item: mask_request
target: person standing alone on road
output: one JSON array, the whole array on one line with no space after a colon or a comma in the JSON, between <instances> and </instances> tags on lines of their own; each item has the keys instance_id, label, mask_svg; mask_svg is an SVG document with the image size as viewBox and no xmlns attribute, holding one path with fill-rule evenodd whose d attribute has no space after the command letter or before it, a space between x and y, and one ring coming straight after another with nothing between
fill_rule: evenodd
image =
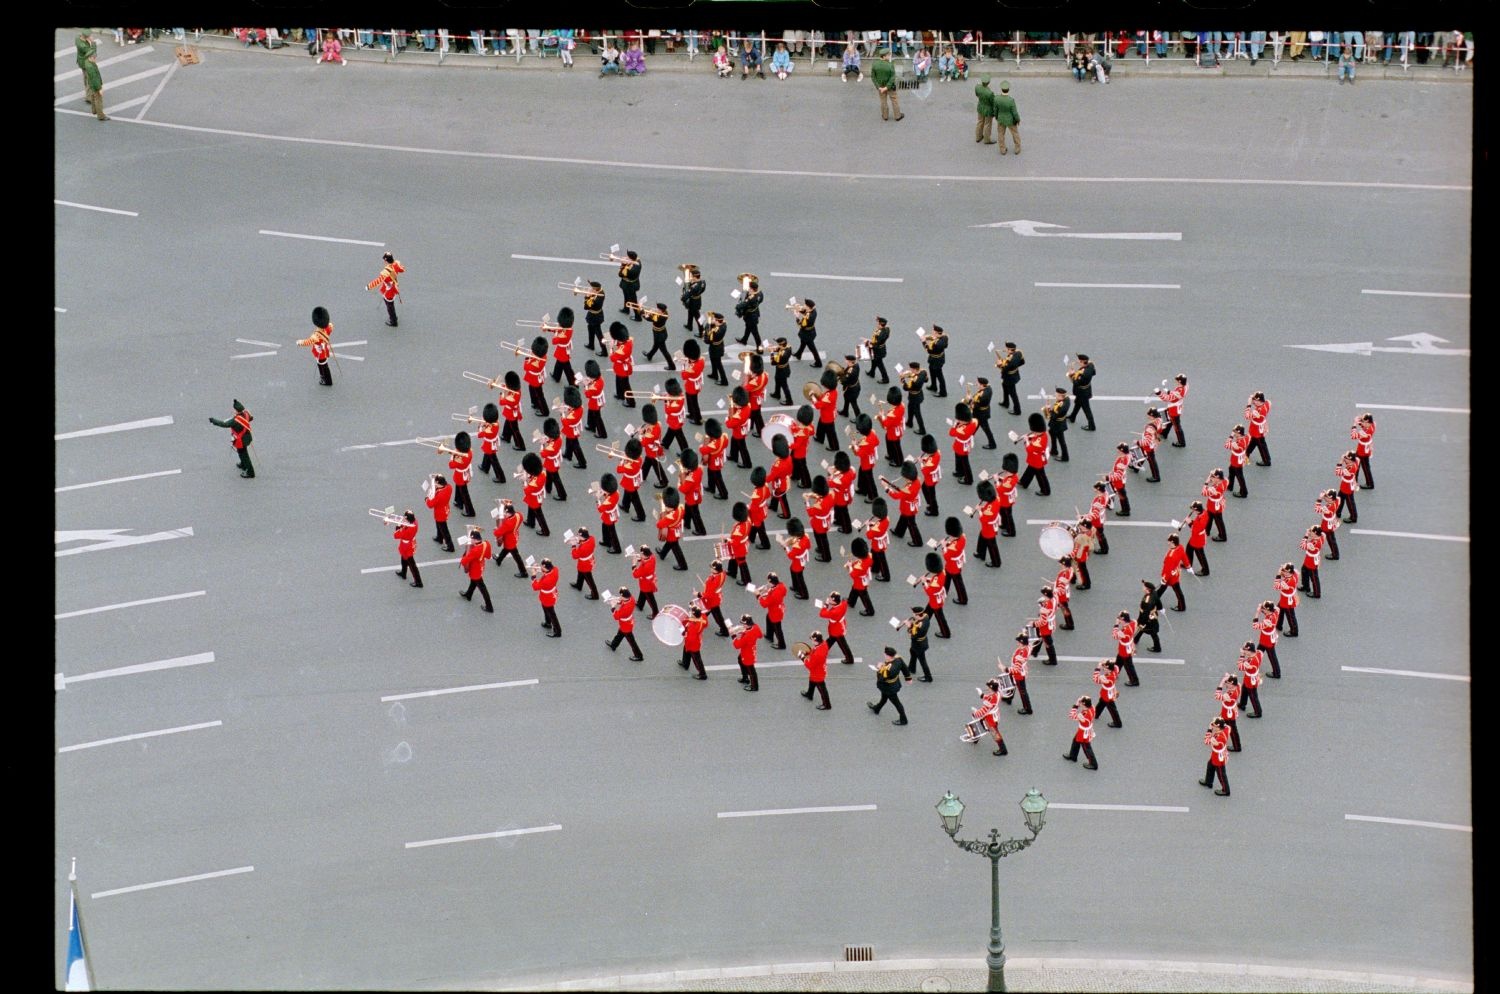
<instances>
[{"instance_id":1,"label":"person standing alone on road","mask_svg":"<svg viewBox=\"0 0 1500 994\"><path fill-rule=\"evenodd\" d=\"M1007 154L1006 139L1007 132L1013 137L1016 155L1020 155L1021 145L1017 128L1020 122L1018 110L1014 99L1009 96L1010 84L1008 80L1001 80L1000 93L994 96L994 103L1000 154Z\"/></svg>"},{"instance_id":2,"label":"person standing alone on road","mask_svg":"<svg viewBox=\"0 0 1500 994\"><path fill-rule=\"evenodd\" d=\"M97 119L106 122L108 118L104 112L102 98L102 78L94 56L89 55L83 65L86 98Z\"/></svg>"},{"instance_id":3,"label":"person standing alone on road","mask_svg":"<svg viewBox=\"0 0 1500 994\"><path fill-rule=\"evenodd\" d=\"M975 88L975 94L977 99L975 141L994 145L992 131L995 115L995 95L990 88L991 76L984 74Z\"/></svg>"},{"instance_id":4,"label":"person standing alone on road","mask_svg":"<svg viewBox=\"0 0 1500 994\"><path fill-rule=\"evenodd\" d=\"M87 85L86 63L97 54L97 46L89 30L85 28L75 38L76 52L76 64L81 73L84 73L85 82L84 103L91 103L90 94Z\"/></svg>"},{"instance_id":5,"label":"person standing alone on road","mask_svg":"<svg viewBox=\"0 0 1500 994\"><path fill-rule=\"evenodd\" d=\"M890 51L882 49L872 67L872 80L878 91L882 120L889 120L888 101L890 109L894 109L897 121L903 120L904 116L900 109L895 84L895 71L890 59Z\"/></svg>"}]
</instances>

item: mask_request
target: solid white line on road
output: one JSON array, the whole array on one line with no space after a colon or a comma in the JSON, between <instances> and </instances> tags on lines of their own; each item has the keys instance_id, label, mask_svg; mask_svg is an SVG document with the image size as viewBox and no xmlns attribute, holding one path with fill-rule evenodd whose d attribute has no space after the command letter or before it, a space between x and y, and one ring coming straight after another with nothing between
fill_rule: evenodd
<instances>
[{"instance_id":1,"label":"solid white line on road","mask_svg":"<svg viewBox=\"0 0 1500 994\"><path fill-rule=\"evenodd\" d=\"M1470 543L1470 536L1455 536L1425 533L1415 533L1396 531L1386 531L1352 527L1350 533L1439 541L1458 542Z\"/></svg>"},{"instance_id":2,"label":"solid white line on road","mask_svg":"<svg viewBox=\"0 0 1500 994\"><path fill-rule=\"evenodd\" d=\"M1096 395L1090 398L1091 401L1124 401L1140 403L1152 401L1157 398L1145 396L1111 395ZM1027 399L1040 400L1051 400L1053 395L1049 394L1028 395Z\"/></svg>"},{"instance_id":3,"label":"solid white line on road","mask_svg":"<svg viewBox=\"0 0 1500 994\"><path fill-rule=\"evenodd\" d=\"M353 340L355 341L341 342L337 343L339 347L350 347L368 344L368 340Z\"/></svg>"},{"instance_id":4,"label":"solid white line on road","mask_svg":"<svg viewBox=\"0 0 1500 994\"><path fill-rule=\"evenodd\" d=\"M386 696L380 699L382 703L418 698L439 696L474 691L536 685L540 683L538 679L523 680L479 685L474 685Z\"/></svg>"},{"instance_id":5,"label":"solid white line on road","mask_svg":"<svg viewBox=\"0 0 1500 994\"><path fill-rule=\"evenodd\" d=\"M278 349L283 346L279 343L274 343L257 340L250 340L239 338L234 339L234 341L242 344L262 346L268 348Z\"/></svg>"},{"instance_id":6,"label":"solid white line on road","mask_svg":"<svg viewBox=\"0 0 1500 994\"><path fill-rule=\"evenodd\" d=\"M148 45L137 49L96 62L97 67L103 68L153 51L153 47ZM76 68L54 75L54 83L74 77L81 77L83 70ZM70 49L58 54L76 53L76 49Z\"/></svg>"},{"instance_id":7,"label":"solid white line on road","mask_svg":"<svg viewBox=\"0 0 1500 994\"><path fill-rule=\"evenodd\" d=\"M1162 658L1149 655L1138 654L1132 657L1135 663L1144 664L1185 665L1185 659L1171 658ZM1059 661L1088 662L1096 663L1107 656L1103 654L1097 656L1083 656L1061 655L1057 657Z\"/></svg>"},{"instance_id":8,"label":"solid white line on road","mask_svg":"<svg viewBox=\"0 0 1500 994\"><path fill-rule=\"evenodd\" d=\"M67 310L65 308L54 306L55 313L67 313Z\"/></svg>"},{"instance_id":9,"label":"solid white line on road","mask_svg":"<svg viewBox=\"0 0 1500 994\"><path fill-rule=\"evenodd\" d=\"M1069 288L1109 288L1132 289L1181 289L1181 284L1116 283L1083 283L1061 282L1034 282L1034 287Z\"/></svg>"},{"instance_id":10,"label":"solid white line on road","mask_svg":"<svg viewBox=\"0 0 1500 994\"><path fill-rule=\"evenodd\" d=\"M162 416L142 420L113 424L100 427L69 432L54 435L54 441L132 430L142 428L170 425L174 423L172 416Z\"/></svg>"},{"instance_id":11,"label":"solid white line on road","mask_svg":"<svg viewBox=\"0 0 1500 994\"><path fill-rule=\"evenodd\" d=\"M695 541L718 541L727 539L730 533L709 533L701 536L693 535L686 535L680 540L684 542ZM767 529L768 536L782 535L787 534L786 529ZM760 551L769 551L767 550L757 550Z\"/></svg>"},{"instance_id":12,"label":"solid white line on road","mask_svg":"<svg viewBox=\"0 0 1500 994\"><path fill-rule=\"evenodd\" d=\"M436 441L445 439L447 435L430 435L418 437L374 443L361 444L341 447L339 451L346 451L375 448L385 446L396 446L412 444L416 444L420 441Z\"/></svg>"},{"instance_id":13,"label":"solid white line on road","mask_svg":"<svg viewBox=\"0 0 1500 994\"><path fill-rule=\"evenodd\" d=\"M54 492L58 493L150 478L180 474L182 469L174 469L174 470L154 472L81 484L71 485L55 488Z\"/></svg>"},{"instance_id":14,"label":"solid white line on road","mask_svg":"<svg viewBox=\"0 0 1500 994\"><path fill-rule=\"evenodd\" d=\"M67 201L54 199L54 205L71 207L99 212L135 217L139 216L138 212L102 207Z\"/></svg>"},{"instance_id":15,"label":"solid white line on road","mask_svg":"<svg viewBox=\"0 0 1500 994\"><path fill-rule=\"evenodd\" d=\"M1457 824L1372 816L1346 814L1344 820L1441 829L1472 833L1472 826Z\"/></svg>"},{"instance_id":16,"label":"solid white line on road","mask_svg":"<svg viewBox=\"0 0 1500 994\"><path fill-rule=\"evenodd\" d=\"M1345 672L1365 673L1382 675L1401 676L1456 681L1470 682L1470 675L1446 674L1398 669L1390 669L1348 666L1341 666L1341 670Z\"/></svg>"},{"instance_id":17,"label":"solid white line on road","mask_svg":"<svg viewBox=\"0 0 1500 994\"><path fill-rule=\"evenodd\" d=\"M91 899L98 899L104 897L198 881L208 879L253 872L254 866L244 866L236 868L177 878L167 880L104 891L91 894Z\"/></svg>"},{"instance_id":18,"label":"solid white line on road","mask_svg":"<svg viewBox=\"0 0 1500 994\"><path fill-rule=\"evenodd\" d=\"M74 683L174 668L178 668L214 662L216 657L212 651L187 656L161 660L89 673L71 677L67 677L62 674L55 674L56 683L63 686Z\"/></svg>"},{"instance_id":19,"label":"solid white line on road","mask_svg":"<svg viewBox=\"0 0 1500 994\"><path fill-rule=\"evenodd\" d=\"M191 592L138 600L63 613L53 615L55 620L60 620L103 612L202 596L206 595L206 591L201 590Z\"/></svg>"},{"instance_id":20,"label":"solid white line on road","mask_svg":"<svg viewBox=\"0 0 1500 994\"><path fill-rule=\"evenodd\" d=\"M345 353L334 352L333 355L340 358L348 358L352 361L364 361L365 357L352 355Z\"/></svg>"},{"instance_id":21,"label":"solid white line on road","mask_svg":"<svg viewBox=\"0 0 1500 994\"><path fill-rule=\"evenodd\" d=\"M173 734L183 732L221 726L223 721L215 721L127 735L62 747L58 751L62 753L129 741Z\"/></svg>"},{"instance_id":22,"label":"solid white line on road","mask_svg":"<svg viewBox=\"0 0 1500 994\"><path fill-rule=\"evenodd\" d=\"M249 353L231 355L229 359L240 359L261 357L274 356L280 355L278 351L262 351Z\"/></svg>"},{"instance_id":23,"label":"solid white line on road","mask_svg":"<svg viewBox=\"0 0 1500 994\"><path fill-rule=\"evenodd\" d=\"M150 95L144 95L104 107L105 112L107 116L119 116L126 110L147 103L150 99Z\"/></svg>"},{"instance_id":24,"label":"solid white line on road","mask_svg":"<svg viewBox=\"0 0 1500 994\"><path fill-rule=\"evenodd\" d=\"M558 257L518 254L511 254L511 259L536 261L562 262L589 265L594 265L614 267L618 264L609 261L596 259L584 259L565 257Z\"/></svg>"},{"instance_id":25,"label":"solid white line on road","mask_svg":"<svg viewBox=\"0 0 1500 994\"><path fill-rule=\"evenodd\" d=\"M343 447L338 451L348 451L368 449L372 449L380 447L378 444L361 444Z\"/></svg>"},{"instance_id":26,"label":"solid white line on road","mask_svg":"<svg viewBox=\"0 0 1500 994\"><path fill-rule=\"evenodd\" d=\"M169 71L162 79L150 95L141 110L136 116L136 120L140 120L144 119L145 114L150 108L165 86L180 65L176 60L169 65Z\"/></svg>"},{"instance_id":27,"label":"solid white line on road","mask_svg":"<svg viewBox=\"0 0 1500 994\"><path fill-rule=\"evenodd\" d=\"M765 661L757 662L755 669L768 668L800 667L804 665L802 661L797 659L789 660ZM733 664L720 664L705 666L705 671L733 671L738 670L738 663ZM855 663L863 662L863 657L854 657ZM842 656L834 661L842 666Z\"/></svg>"},{"instance_id":28,"label":"solid white line on road","mask_svg":"<svg viewBox=\"0 0 1500 994\"><path fill-rule=\"evenodd\" d=\"M1184 806L1167 806L1112 804L1065 803L1049 802L1048 809L1122 811L1173 813L1188 813L1190 809Z\"/></svg>"},{"instance_id":29,"label":"solid white line on road","mask_svg":"<svg viewBox=\"0 0 1500 994\"><path fill-rule=\"evenodd\" d=\"M562 826L558 824L537 827L494 832L405 843L407 849L455 843L524 835L557 831L561 830Z\"/></svg>"},{"instance_id":30,"label":"solid white line on road","mask_svg":"<svg viewBox=\"0 0 1500 994\"><path fill-rule=\"evenodd\" d=\"M719 812L716 814L719 819L798 814L855 812L877 810L877 806L872 804L864 805L828 806L798 808Z\"/></svg>"},{"instance_id":31,"label":"solid white line on road","mask_svg":"<svg viewBox=\"0 0 1500 994\"><path fill-rule=\"evenodd\" d=\"M1106 523L1106 528L1121 527L1157 527L1172 528L1174 524L1170 521L1136 521L1132 520L1124 521L1114 518L1109 518ZM1061 523L1066 524L1066 519L1026 519L1027 525L1049 525Z\"/></svg>"},{"instance_id":32,"label":"solid white line on road","mask_svg":"<svg viewBox=\"0 0 1500 994\"><path fill-rule=\"evenodd\" d=\"M1469 299L1471 295L1467 293L1437 292L1409 291L1369 289L1362 289L1360 293L1368 295L1381 295L1423 297Z\"/></svg>"},{"instance_id":33,"label":"solid white line on road","mask_svg":"<svg viewBox=\"0 0 1500 994\"><path fill-rule=\"evenodd\" d=\"M1357 408L1439 413L1448 413L1468 415L1472 412L1467 408L1456 408L1425 406L1393 405L1382 404L1356 403Z\"/></svg>"},{"instance_id":34,"label":"solid white line on road","mask_svg":"<svg viewBox=\"0 0 1500 994\"><path fill-rule=\"evenodd\" d=\"M117 80L111 79L109 85L112 91L120 86L161 74L165 74L178 64L174 59L172 63L121 78ZM70 94L55 99L53 106L57 107L75 100L82 100L75 94ZM146 102L150 97L143 96L135 100L128 102L129 106ZM116 108L106 107L106 112ZM120 108L128 105L121 103Z\"/></svg>"},{"instance_id":35,"label":"solid white line on road","mask_svg":"<svg viewBox=\"0 0 1500 994\"><path fill-rule=\"evenodd\" d=\"M74 54L76 51L76 46L74 47L66 48L57 50L54 54L54 59L57 59L69 54ZM62 76L56 76L55 80L63 78ZM82 70L74 70L78 72Z\"/></svg>"},{"instance_id":36,"label":"solid white line on road","mask_svg":"<svg viewBox=\"0 0 1500 994\"><path fill-rule=\"evenodd\" d=\"M361 574L373 574L388 571L395 572L399 572L399 562L394 566L390 565L379 567L364 569L360 570ZM450 559L438 560L417 563L419 568L440 565L452 564L460 562L460 558L454 558Z\"/></svg>"},{"instance_id":37,"label":"solid white line on road","mask_svg":"<svg viewBox=\"0 0 1500 994\"><path fill-rule=\"evenodd\" d=\"M385 243L380 242L285 232L274 230L261 229L257 232L262 235L345 244L350 244L377 247L385 247Z\"/></svg>"},{"instance_id":38,"label":"solid white line on road","mask_svg":"<svg viewBox=\"0 0 1500 994\"><path fill-rule=\"evenodd\" d=\"M904 278L850 276L804 273L772 272L768 274L774 277L813 279L820 279L842 281L888 283L904 283Z\"/></svg>"}]
</instances>

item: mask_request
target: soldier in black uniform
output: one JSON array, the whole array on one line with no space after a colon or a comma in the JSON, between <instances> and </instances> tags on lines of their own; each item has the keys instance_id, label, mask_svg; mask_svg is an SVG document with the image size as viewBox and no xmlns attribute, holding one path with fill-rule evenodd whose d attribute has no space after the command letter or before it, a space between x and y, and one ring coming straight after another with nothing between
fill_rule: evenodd
<instances>
[{"instance_id":1,"label":"soldier in black uniform","mask_svg":"<svg viewBox=\"0 0 1500 994\"><path fill-rule=\"evenodd\" d=\"M917 435L926 435L925 421L922 416L921 407L924 396L924 389L929 377L918 362L914 362L901 374L902 386L906 393L907 410L906 414L905 427L911 429L915 423Z\"/></svg>"},{"instance_id":2,"label":"soldier in black uniform","mask_svg":"<svg viewBox=\"0 0 1500 994\"><path fill-rule=\"evenodd\" d=\"M866 374L873 380L878 369L880 373L880 378L879 382L883 385L889 383L890 378L884 362L887 352L887 344L891 333L887 321L882 317L877 316L875 329L870 340L871 364Z\"/></svg>"},{"instance_id":3,"label":"soldier in black uniform","mask_svg":"<svg viewBox=\"0 0 1500 994\"><path fill-rule=\"evenodd\" d=\"M946 397L947 393L944 369L948 344L948 337L941 326L933 325L932 332L924 341L924 348L928 355L928 364L931 384L929 388L939 397Z\"/></svg>"},{"instance_id":4,"label":"soldier in black uniform","mask_svg":"<svg viewBox=\"0 0 1500 994\"><path fill-rule=\"evenodd\" d=\"M680 299L687 311L687 319L684 325L685 330L695 331L700 315L703 295L706 290L706 281L703 280L698 267L690 265L686 268L686 277Z\"/></svg>"},{"instance_id":5,"label":"soldier in black uniform","mask_svg":"<svg viewBox=\"0 0 1500 994\"><path fill-rule=\"evenodd\" d=\"M727 334L726 322L722 315L717 312L709 312L708 316L709 320L703 331L703 337L708 346L708 355L709 365L708 378L723 386L728 386L728 377L722 362Z\"/></svg>"},{"instance_id":6,"label":"soldier in black uniform","mask_svg":"<svg viewBox=\"0 0 1500 994\"><path fill-rule=\"evenodd\" d=\"M748 290L735 306L735 314L744 320L744 333L737 343L745 345L752 336L758 349L762 344L758 330L759 310L765 296L759 289L758 281L750 280Z\"/></svg>"},{"instance_id":7,"label":"soldier in black uniform","mask_svg":"<svg viewBox=\"0 0 1500 994\"><path fill-rule=\"evenodd\" d=\"M926 653L928 646L928 633L933 616L928 605L920 605L912 609L913 617L907 624L909 636L909 652L910 662L907 669L909 679L920 665L922 676L917 678L920 682L931 682L931 675L927 664Z\"/></svg>"},{"instance_id":8,"label":"soldier in black uniform","mask_svg":"<svg viewBox=\"0 0 1500 994\"><path fill-rule=\"evenodd\" d=\"M1004 342L1005 354L996 360L996 364L1001 372L1002 391L1001 406L1007 409L1011 414L1019 416L1022 411L1017 390L1019 379L1019 370L1025 363L1024 355L1018 350L1013 342Z\"/></svg>"},{"instance_id":9,"label":"soldier in black uniform","mask_svg":"<svg viewBox=\"0 0 1500 994\"><path fill-rule=\"evenodd\" d=\"M866 706L877 715L888 701L893 705L899 717L891 723L898 725L907 725L908 721L903 707L899 699L899 692L904 674L910 673L893 647L886 647L884 659L877 669L877 689L880 694L880 702L868 701Z\"/></svg>"},{"instance_id":10,"label":"soldier in black uniform","mask_svg":"<svg viewBox=\"0 0 1500 994\"><path fill-rule=\"evenodd\" d=\"M640 288L641 265L635 250L628 250L626 256L628 261L621 263L618 271L620 287L624 296L623 305L619 313L630 313L635 321L643 320L637 302L637 295Z\"/></svg>"},{"instance_id":11,"label":"soldier in black uniform","mask_svg":"<svg viewBox=\"0 0 1500 994\"><path fill-rule=\"evenodd\" d=\"M652 338L651 348L641 357L641 362L648 362L659 351L664 360L666 369L675 371L676 367L671 353L668 347L668 309L666 303L658 303L653 310L646 311L651 326Z\"/></svg>"},{"instance_id":12,"label":"soldier in black uniform","mask_svg":"<svg viewBox=\"0 0 1500 994\"><path fill-rule=\"evenodd\" d=\"M843 373L838 376L842 389L842 400L839 412L840 416L845 416L857 419L862 412L859 405L860 377L860 368L854 355L846 355Z\"/></svg>"},{"instance_id":13,"label":"soldier in black uniform","mask_svg":"<svg viewBox=\"0 0 1500 994\"><path fill-rule=\"evenodd\" d=\"M817 313L814 301L807 298L795 312L799 346L792 358L799 360L803 358L804 349L812 352L811 361L814 368L821 366L821 359L816 343L816 326Z\"/></svg>"},{"instance_id":14,"label":"soldier in black uniform","mask_svg":"<svg viewBox=\"0 0 1500 994\"><path fill-rule=\"evenodd\" d=\"M1073 410L1069 417L1069 422L1076 422L1080 414L1085 415L1087 423L1082 430L1091 431L1096 430L1090 403L1092 392L1091 382L1096 372L1094 365L1086 354L1077 354L1079 365L1077 369L1069 371L1068 376L1073 382Z\"/></svg>"},{"instance_id":15,"label":"soldier in black uniform","mask_svg":"<svg viewBox=\"0 0 1500 994\"><path fill-rule=\"evenodd\" d=\"M587 331L586 349L594 353L596 340L598 344L597 355L608 357L607 341L603 326L604 293L601 284L595 281L589 281L590 292L584 295L583 305L585 312Z\"/></svg>"},{"instance_id":16,"label":"soldier in black uniform","mask_svg":"<svg viewBox=\"0 0 1500 994\"><path fill-rule=\"evenodd\" d=\"M1066 389L1056 386L1054 400L1046 406L1047 428L1051 441L1050 452L1060 462L1067 462L1069 459L1065 435L1069 422L1067 416L1069 404Z\"/></svg>"},{"instance_id":17,"label":"soldier in black uniform","mask_svg":"<svg viewBox=\"0 0 1500 994\"><path fill-rule=\"evenodd\" d=\"M771 362L774 370L773 385L770 396L785 405L790 406L793 402L789 384L791 352L786 338L778 337L771 355Z\"/></svg>"},{"instance_id":18,"label":"soldier in black uniform","mask_svg":"<svg viewBox=\"0 0 1500 994\"><path fill-rule=\"evenodd\" d=\"M995 450L997 446L990 427L990 421L993 397L993 390L986 377L978 377L977 381L979 387L974 396L974 400L971 406L972 413L979 426L979 430L985 434L987 441L982 447L988 450Z\"/></svg>"}]
</instances>

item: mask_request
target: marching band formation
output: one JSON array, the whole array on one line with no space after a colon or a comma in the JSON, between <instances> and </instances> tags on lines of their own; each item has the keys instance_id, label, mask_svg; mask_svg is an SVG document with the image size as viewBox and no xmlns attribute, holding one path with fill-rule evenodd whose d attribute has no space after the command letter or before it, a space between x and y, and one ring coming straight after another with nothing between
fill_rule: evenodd
<instances>
[{"instance_id":1,"label":"marching band formation","mask_svg":"<svg viewBox=\"0 0 1500 994\"><path fill-rule=\"evenodd\" d=\"M856 661L847 639L850 606L874 616L870 582L890 584L892 538L924 551L921 572L904 577L921 601L889 626L908 637L907 660L889 646L875 669L880 701L867 704L877 714L888 701L906 725L900 685L933 679L926 658L930 625L939 639L952 638L947 603L969 604L964 577L970 541L959 516L943 516L937 493L945 453L923 418L924 401L949 396L945 370L949 336L940 325L916 329L923 360L894 364L897 386L885 366L892 330L883 316L841 362L818 351L814 300L788 300L797 346L783 336L764 343L758 323L765 295L755 273L740 273L731 295L741 331L735 368L724 370L728 321L703 303L708 284L696 264L677 266L686 341L669 350L669 306L640 294L642 259L617 245L599 257L617 265L622 314L651 326L652 344L643 361L660 356L665 384L636 389L634 343L624 323L604 324L605 291L598 281L558 282L557 288L582 299L589 357L580 374L570 362L575 312L570 306L516 326L534 330L532 342L500 342L522 367L493 375L463 371L464 378L497 395L452 418L466 426L452 438L418 439L446 459L447 475L432 473L421 485L440 546L456 550L447 522L450 506L472 519L473 427L482 457L478 472L500 486L519 481L525 522L510 498L494 497L492 543L475 524L457 539L469 600L477 589L485 612L495 610L483 577L486 564L510 559L538 597L547 636L562 637L557 608L559 571L552 559L521 552L522 524L538 539L551 535L544 504L569 500L561 467L589 470L581 434L607 440L603 373L595 357L610 360L617 402L640 419L618 426L625 441L593 445L610 467L586 487L599 520L598 538L586 526L567 528L562 537L576 571L571 588L605 604L618 626L609 650L628 642L633 662L645 659L634 632L635 614L645 612L658 641L680 650L679 666L705 681L704 638L710 623L734 648L744 691L759 691L755 662L760 641L785 651L787 600L813 600L820 625L790 649L809 671L805 698L819 697L818 710L832 709L826 682L828 655L836 647L845 666ZM1057 666L1056 633L1074 630L1071 594L1091 589L1088 558L1108 555L1107 515L1131 516L1127 473L1159 483L1158 442L1182 449L1188 378L1180 373L1155 388L1143 424L1094 483L1086 511L1043 527L1038 545L1060 568L1042 583L1036 609L983 687L960 737L969 743L991 736L997 757L1008 754L998 715L1019 695L1018 716L1033 714L1026 678L1031 660ZM1081 695L1067 711L1076 728L1066 758L1097 770L1095 719L1107 711L1110 728L1122 728L1120 686L1139 687L1133 654L1144 637L1158 654L1163 597L1170 589L1178 612L1187 610L1180 574L1209 578L1206 542L1226 542L1225 496L1249 497L1243 466L1251 454L1271 466L1266 430L1271 403L1257 390L1224 443L1229 466L1213 468L1181 520L1173 519L1157 583L1145 579L1136 611L1121 610L1110 629L1115 651L1091 672L1098 696ZM961 513L977 521L973 550L987 569L1001 568L999 537L1014 538L1019 490L1049 497L1048 461L1069 462L1065 432L1082 417L1084 431L1097 430L1090 404L1096 368L1089 355L1063 358L1068 382L1006 437L1022 452L1005 452L997 470L973 467L974 442L998 449L990 424L994 392L987 377L957 379L960 395L946 424L955 481L976 493ZM1241 749L1238 715L1261 716L1260 681L1281 678L1276 639L1297 636L1298 592L1319 599L1321 558L1339 559L1335 533L1341 521L1358 521L1354 490L1372 488L1373 417L1366 412L1350 428L1353 444L1335 466L1336 486L1317 495L1300 572L1288 561L1274 578L1275 596L1260 603L1235 668L1215 688L1219 711L1204 737L1211 754L1202 784L1227 797L1226 754ZM692 569L681 544L688 533L712 541L710 561L687 605L657 604L657 563L670 560L675 572ZM368 511L393 530L402 578L423 587L415 556L417 515L390 507ZM1014 341L992 351L1006 413L1021 416L1019 378L1026 359ZM812 599L804 576L810 559L832 563L834 531L850 589ZM622 546L617 527L623 512L647 521L641 490L654 485L657 545ZM331 385L332 323L319 306L308 339L323 385ZM597 550L629 559L630 585L601 595L594 577ZM764 626L748 613L726 622L723 588L733 578L764 612ZM381 291L393 327L401 264L389 253L369 289ZM770 552L773 538L786 560L787 583L773 567L759 586L751 581L750 551ZM704 496L729 504L728 531L709 536L703 514ZM803 404L793 404L790 363L804 358L821 373L801 387ZM233 427L246 476L249 414L236 400ZM523 455L508 479L497 452L505 442ZM889 389L859 403L861 374ZM744 472L751 490L729 491L728 464ZM939 536L922 537L920 515L943 519ZM522 398L541 423L525 441ZM727 389L706 411L705 379ZM748 439L754 433L769 453L757 466ZM826 450L815 473L808 460L814 442ZM547 362L562 395L546 397ZM918 435L916 454L903 449L907 429ZM874 472L881 454L895 478ZM784 528L767 529L773 511ZM855 517L856 496L867 510Z\"/></svg>"}]
</instances>

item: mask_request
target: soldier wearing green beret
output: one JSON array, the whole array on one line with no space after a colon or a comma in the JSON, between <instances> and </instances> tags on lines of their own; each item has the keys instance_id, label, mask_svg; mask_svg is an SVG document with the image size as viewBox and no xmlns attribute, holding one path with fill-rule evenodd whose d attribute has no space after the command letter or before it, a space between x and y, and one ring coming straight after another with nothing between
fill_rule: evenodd
<instances>
[{"instance_id":1,"label":"soldier wearing green beret","mask_svg":"<svg viewBox=\"0 0 1500 994\"><path fill-rule=\"evenodd\" d=\"M1017 128L1021 121L1015 101L1009 94L1010 84L1008 80L1002 80L1000 84L1000 93L994 96L1000 154L1007 154L1006 139L1007 131L1013 137L1016 154L1020 155L1021 145Z\"/></svg>"},{"instance_id":2,"label":"soldier wearing green beret","mask_svg":"<svg viewBox=\"0 0 1500 994\"><path fill-rule=\"evenodd\" d=\"M101 121L109 120L103 110L102 92L102 77L94 56L89 54L83 65L86 98L97 119Z\"/></svg>"},{"instance_id":3,"label":"soldier wearing green beret","mask_svg":"<svg viewBox=\"0 0 1500 994\"><path fill-rule=\"evenodd\" d=\"M993 145L992 127L996 113L995 103L996 95L990 88L991 77L987 74L982 76L974 89L977 100L977 119L975 135L975 141Z\"/></svg>"}]
</instances>

